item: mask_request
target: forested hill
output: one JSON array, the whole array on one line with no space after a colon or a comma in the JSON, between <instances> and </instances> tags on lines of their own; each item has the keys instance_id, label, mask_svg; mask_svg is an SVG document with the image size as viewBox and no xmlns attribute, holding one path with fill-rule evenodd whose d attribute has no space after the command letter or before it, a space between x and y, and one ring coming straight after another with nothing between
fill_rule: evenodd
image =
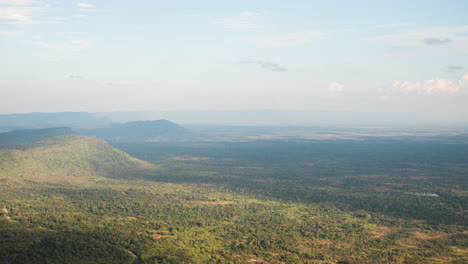
<instances>
[{"instance_id":1,"label":"forested hill","mask_svg":"<svg viewBox=\"0 0 468 264\"><path fill-rule=\"evenodd\" d=\"M180 140L189 136L189 131L177 124L167 120L153 120L149 121L136 121L132 122L115 124L111 127L107 128L87 129L80 130L79 133L85 135L96 137L107 140L134 141L149 141L172 140Z\"/></svg>"},{"instance_id":2,"label":"forested hill","mask_svg":"<svg viewBox=\"0 0 468 264\"><path fill-rule=\"evenodd\" d=\"M42 182L58 182L69 181L78 178L96 176L112 177L117 178L130 177L144 173L151 173L154 166L146 162L134 158L126 153L111 146L106 142L102 140L79 135L58 136L48 140L35 143L15 146L10 148L0 149L0 178L7 178L24 179Z\"/></svg>"},{"instance_id":3,"label":"forested hill","mask_svg":"<svg viewBox=\"0 0 468 264\"><path fill-rule=\"evenodd\" d=\"M60 136L70 135L75 133L69 128L67 127L53 127L55 128L35 129L15 130L10 132L6 132L0 133L0 146L13 145L28 143L31 143L39 141L46 140L53 137Z\"/></svg>"}]
</instances>

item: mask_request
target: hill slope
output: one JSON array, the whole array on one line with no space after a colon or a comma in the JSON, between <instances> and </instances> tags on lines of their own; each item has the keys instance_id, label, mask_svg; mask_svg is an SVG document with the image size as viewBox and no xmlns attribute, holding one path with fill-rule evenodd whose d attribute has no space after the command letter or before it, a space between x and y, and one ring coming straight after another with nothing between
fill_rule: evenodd
<instances>
[{"instance_id":1,"label":"hill slope","mask_svg":"<svg viewBox=\"0 0 468 264\"><path fill-rule=\"evenodd\" d=\"M15 130L10 132L6 132L0 133L0 146L22 144L35 142L45 140L53 137L60 136L70 135L75 133L68 127L55 127L53 128L37 129L19 130Z\"/></svg>"},{"instance_id":2,"label":"hill slope","mask_svg":"<svg viewBox=\"0 0 468 264\"><path fill-rule=\"evenodd\" d=\"M154 120L150 121L137 121L120 124L116 124L112 127L108 128L102 128L85 130L81 130L80 133L84 135L92 136L107 140L134 141L149 141L172 140L179 140L184 138L189 135L188 131L178 124L165 120Z\"/></svg>"},{"instance_id":3,"label":"hill slope","mask_svg":"<svg viewBox=\"0 0 468 264\"><path fill-rule=\"evenodd\" d=\"M59 182L68 181L83 176L99 176L119 178L129 177L143 173L149 173L155 166L149 163L134 158L122 151L116 149L103 140L77 135L69 135L67 136L61 136L32 144L20 145L13 148L0 150L0 178L6 178L25 179L43 182Z\"/></svg>"}]
</instances>

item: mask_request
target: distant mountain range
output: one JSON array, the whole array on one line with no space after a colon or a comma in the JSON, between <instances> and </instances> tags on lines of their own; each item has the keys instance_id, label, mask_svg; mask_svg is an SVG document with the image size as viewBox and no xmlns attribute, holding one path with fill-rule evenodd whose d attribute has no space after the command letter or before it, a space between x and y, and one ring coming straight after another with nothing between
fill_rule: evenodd
<instances>
[{"instance_id":1,"label":"distant mountain range","mask_svg":"<svg viewBox=\"0 0 468 264\"><path fill-rule=\"evenodd\" d=\"M36 129L20 130L16 130L9 132L0 133L0 146L22 144L35 142L45 140L53 137L60 136L70 135L75 133L70 128L66 127L54 127L56 128Z\"/></svg>"},{"instance_id":2,"label":"distant mountain range","mask_svg":"<svg viewBox=\"0 0 468 264\"><path fill-rule=\"evenodd\" d=\"M29 129L15 130L8 132L0 132L0 146L13 145L36 142L49 139L58 136L77 134L113 141L178 141L185 140L191 137L192 133L179 125L167 120L154 120L152 121L139 121L124 123L114 123L110 126L105 128L85 129L71 129L67 127L59 127L40 129Z\"/></svg>"},{"instance_id":3,"label":"distant mountain range","mask_svg":"<svg viewBox=\"0 0 468 264\"><path fill-rule=\"evenodd\" d=\"M399 112L367 112L333 111L291 110L278 110L259 109L255 110L198 110L144 111L110 112L95 113L81 112L37 113L0 115L0 130L29 129L56 127L69 127L73 129L94 129L115 127L117 123L168 119L177 123L186 124L218 125L277 126L307 126L324 125L341 126L408 125L430 124L434 122L418 114Z\"/></svg>"},{"instance_id":4,"label":"distant mountain range","mask_svg":"<svg viewBox=\"0 0 468 264\"><path fill-rule=\"evenodd\" d=\"M337 126L399 125L414 125L431 123L432 121L419 114L414 113L396 112L364 112L340 111L289 110L260 109L244 110L184 110L150 111L116 112L99 113L95 113L96 116L110 118L115 122L126 122L140 120L168 119L181 124L226 125L267 126L304 126L327 125Z\"/></svg>"},{"instance_id":5,"label":"distant mountain range","mask_svg":"<svg viewBox=\"0 0 468 264\"><path fill-rule=\"evenodd\" d=\"M176 140L182 140L187 138L190 136L190 132L185 129L181 126L167 120L155 120L151 121L137 121L125 123L117 123L107 128L87 129L77 130L80 134L99 138L107 140L130 141L153 141Z\"/></svg>"},{"instance_id":6,"label":"distant mountain range","mask_svg":"<svg viewBox=\"0 0 468 264\"><path fill-rule=\"evenodd\" d=\"M99 117L91 113L83 112L59 112L55 113L39 113L17 114L6 114L0 115L0 130L30 129L35 129L55 127L69 127L73 129L78 128L91 128L104 127L110 125L113 121L108 117Z\"/></svg>"}]
</instances>

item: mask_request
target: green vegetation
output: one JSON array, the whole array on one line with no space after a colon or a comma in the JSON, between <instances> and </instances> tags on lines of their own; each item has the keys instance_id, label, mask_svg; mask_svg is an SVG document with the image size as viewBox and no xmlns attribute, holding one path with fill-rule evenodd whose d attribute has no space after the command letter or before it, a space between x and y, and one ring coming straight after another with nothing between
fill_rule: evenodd
<instances>
[{"instance_id":1,"label":"green vegetation","mask_svg":"<svg viewBox=\"0 0 468 264\"><path fill-rule=\"evenodd\" d=\"M111 126L112 127L79 130L80 134L91 136L107 140L131 141L131 142L171 140L176 140L180 141L186 138L191 137L191 133L181 126L167 120L153 120L151 121L138 121L123 123L116 123Z\"/></svg>"},{"instance_id":2,"label":"green vegetation","mask_svg":"<svg viewBox=\"0 0 468 264\"><path fill-rule=\"evenodd\" d=\"M114 143L121 151L100 140L81 136L65 136L38 143L0 150L0 263L287 263L467 263L468 241L466 206L467 200L468 149L466 145L375 141L331 141L301 142L285 141L162 143Z\"/></svg>"},{"instance_id":3,"label":"green vegetation","mask_svg":"<svg viewBox=\"0 0 468 264\"><path fill-rule=\"evenodd\" d=\"M36 129L15 130L13 131L0 133L0 146L22 144L35 142L52 138L57 136L61 136L73 134L75 133L69 128L65 127L54 127L56 128Z\"/></svg>"}]
</instances>

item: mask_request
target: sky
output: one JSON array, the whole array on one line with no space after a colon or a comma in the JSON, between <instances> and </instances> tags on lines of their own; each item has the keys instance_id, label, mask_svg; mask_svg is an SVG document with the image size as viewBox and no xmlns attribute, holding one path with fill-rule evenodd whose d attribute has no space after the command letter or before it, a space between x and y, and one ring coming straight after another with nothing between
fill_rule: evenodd
<instances>
[{"instance_id":1,"label":"sky","mask_svg":"<svg viewBox=\"0 0 468 264\"><path fill-rule=\"evenodd\" d=\"M161 110L216 110L261 109L376 112L408 112L421 114L435 121L468 121L468 0L381 1L293 0L288 1L262 0L211 1L107 0L72 1L64 0L0 0L0 113L83 111L95 112Z\"/></svg>"}]
</instances>

